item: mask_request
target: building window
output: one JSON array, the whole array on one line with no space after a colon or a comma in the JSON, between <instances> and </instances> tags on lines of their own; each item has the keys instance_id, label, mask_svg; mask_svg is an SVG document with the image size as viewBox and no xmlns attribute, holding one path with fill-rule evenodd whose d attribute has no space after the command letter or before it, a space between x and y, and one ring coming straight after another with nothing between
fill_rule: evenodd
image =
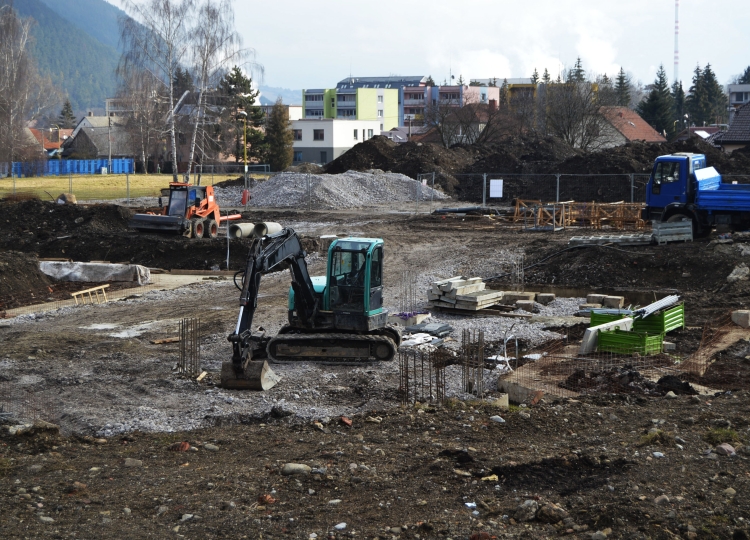
<instances>
[{"instance_id":1,"label":"building window","mask_svg":"<svg viewBox=\"0 0 750 540\"><path fill-rule=\"evenodd\" d=\"M338 109L337 113L337 117L340 118L344 118L355 117L356 115L356 110L354 109Z\"/></svg>"},{"instance_id":2,"label":"building window","mask_svg":"<svg viewBox=\"0 0 750 540\"><path fill-rule=\"evenodd\" d=\"M313 132L313 140L318 141L323 141L324 139L324 130L322 129L314 129Z\"/></svg>"},{"instance_id":3,"label":"building window","mask_svg":"<svg viewBox=\"0 0 750 540\"><path fill-rule=\"evenodd\" d=\"M380 129L382 132L384 128L384 124L380 124Z\"/></svg>"},{"instance_id":4,"label":"building window","mask_svg":"<svg viewBox=\"0 0 750 540\"><path fill-rule=\"evenodd\" d=\"M377 102L379 103L383 103L383 96L377 96Z\"/></svg>"},{"instance_id":5,"label":"building window","mask_svg":"<svg viewBox=\"0 0 750 540\"><path fill-rule=\"evenodd\" d=\"M328 162L327 157L327 152L325 151L321 151L320 154L320 162L321 164L325 164Z\"/></svg>"},{"instance_id":6,"label":"building window","mask_svg":"<svg viewBox=\"0 0 750 540\"><path fill-rule=\"evenodd\" d=\"M305 112L305 118L323 117L323 113L324 114L322 109L307 109Z\"/></svg>"},{"instance_id":7,"label":"building window","mask_svg":"<svg viewBox=\"0 0 750 540\"><path fill-rule=\"evenodd\" d=\"M323 101L323 95L321 94L306 94L305 97L305 101Z\"/></svg>"},{"instance_id":8,"label":"building window","mask_svg":"<svg viewBox=\"0 0 750 540\"><path fill-rule=\"evenodd\" d=\"M354 140L358 140L358 131L359 130L355 129L353 131L353 138Z\"/></svg>"},{"instance_id":9,"label":"building window","mask_svg":"<svg viewBox=\"0 0 750 540\"><path fill-rule=\"evenodd\" d=\"M301 141L302 139L302 130L300 129L294 129L293 132L293 140L297 141Z\"/></svg>"},{"instance_id":10,"label":"building window","mask_svg":"<svg viewBox=\"0 0 750 540\"><path fill-rule=\"evenodd\" d=\"M377 116L378 118L382 118L383 116L383 112L382 110L378 110L377 112Z\"/></svg>"},{"instance_id":11,"label":"building window","mask_svg":"<svg viewBox=\"0 0 750 540\"><path fill-rule=\"evenodd\" d=\"M373 131L372 129L368 129L368 139L373 137Z\"/></svg>"},{"instance_id":12,"label":"building window","mask_svg":"<svg viewBox=\"0 0 750 540\"><path fill-rule=\"evenodd\" d=\"M331 107L335 107L335 98L331 98Z\"/></svg>"},{"instance_id":13,"label":"building window","mask_svg":"<svg viewBox=\"0 0 750 540\"><path fill-rule=\"evenodd\" d=\"M302 153L303 155L302 151L294 151L294 155L293 160L295 162L300 162L303 160Z\"/></svg>"}]
</instances>

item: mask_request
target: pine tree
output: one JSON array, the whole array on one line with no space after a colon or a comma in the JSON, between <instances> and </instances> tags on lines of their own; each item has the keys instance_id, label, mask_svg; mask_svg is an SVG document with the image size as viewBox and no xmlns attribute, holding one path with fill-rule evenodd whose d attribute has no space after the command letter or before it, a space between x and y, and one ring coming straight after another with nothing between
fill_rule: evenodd
<instances>
[{"instance_id":1,"label":"pine tree","mask_svg":"<svg viewBox=\"0 0 750 540\"><path fill-rule=\"evenodd\" d=\"M463 79L462 75L459 75L459 79L458 79L457 83L459 86L463 86L465 83Z\"/></svg>"},{"instance_id":2,"label":"pine tree","mask_svg":"<svg viewBox=\"0 0 750 540\"><path fill-rule=\"evenodd\" d=\"M510 96L507 79L504 79L499 92L499 102L500 106L509 104L510 100Z\"/></svg>"},{"instance_id":3,"label":"pine tree","mask_svg":"<svg viewBox=\"0 0 750 540\"><path fill-rule=\"evenodd\" d=\"M488 86L491 87L497 87L497 79L498 78L494 77L490 79L489 82Z\"/></svg>"},{"instance_id":4,"label":"pine tree","mask_svg":"<svg viewBox=\"0 0 750 540\"><path fill-rule=\"evenodd\" d=\"M58 117L57 122L60 128L65 129L72 129L76 127L77 121L76 117L75 117L71 103L69 99L66 100Z\"/></svg>"},{"instance_id":5,"label":"pine tree","mask_svg":"<svg viewBox=\"0 0 750 540\"><path fill-rule=\"evenodd\" d=\"M681 82L675 81L672 86L671 93L673 104L673 124L676 119L678 128L681 126L686 128L687 126L684 116L685 112L685 101L686 97Z\"/></svg>"},{"instance_id":6,"label":"pine tree","mask_svg":"<svg viewBox=\"0 0 750 540\"><path fill-rule=\"evenodd\" d=\"M192 91L194 87L193 77L188 70L178 67L175 72L174 80L175 98L178 101L186 91Z\"/></svg>"},{"instance_id":7,"label":"pine tree","mask_svg":"<svg viewBox=\"0 0 750 540\"><path fill-rule=\"evenodd\" d=\"M282 171L292 164L293 158L293 134L290 128L289 116L287 107L283 105L280 96L271 110L266 127L266 141L268 149L268 161L273 171Z\"/></svg>"},{"instance_id":8,"label":"pine tree","mask_svg":"<svg viewBox=\"0 0 750 540\"><path fill-rule=\"evenodd\" d=\"M567 81L570 82L586 82L586 75L582 65L582 61L580 57L578 57L574 66L570 73L568 74Z\"/></svg>"},{"instance_id":9,"label":"pine tree","mask_svg":"<svg viewBox=\"0 0 750 540\"><path fill-rule=\"evenodd\" d=\"M660 133L666 133L669 140L674 135L673 112L673 103L666 73L662 64L659 69L651 91L645 100L640 103L636 109L640 116L656 130Z\"/></svg>"},{"instance_id":10,"label":"pine tree","mask_svg":"<svg viewBox=\"0 0 750 540\"><path fill-rule=\"evenodd\" d=\"M709 62L703 70L704 84L707 93L709 108L709 117L707 120L707 124L722 123L726 118L727 97L721 85L718 81L715 74L712 69Z\"/></svg>"},{"instance_id":11,"label":"pine tree","mask_svg":"<svg viewBox=\"0 0 750 540\"><path fill-rule=\"evenodd\" d=\"M436 85L431 75L429 75L425 83L426 86L434 87Z\"/></svg>"},{"instance_id":12,"label":"pine tree","mask_svg":"<svg viewBox=\"0 0 750 540\"><path fill-rule=\"evenodd\" d=\"M740 75L737 79L737 84L750 84L750 66L748 66L745 70L742 75Z\"/></svg>"},{"instance_id":13,"label":"pine tree","mask_svg":"<svg viewBox=\"0 0 750 540\"><path fill-rule=\"evenodd\" d=\"M532 84L536 85L539 81L539 76L538 72L536 68L535 67L531 77Z\"/></svg>"},{"instance_id":14,"label":"pine tree","mask_svg":"<svg viewBox=\"0 0 750 540\"><path fill-rule=\"evenodd\" d=\"M551 77L549 73L547 68L545 68L542 77L542 82L545 84L549 84L551 81Z\"/></svg>"},{"instance_id":15,"label":"pine tree","mask_svg":"<svg viewBox=\"0 0 750 540\"><path fill-rule=\"evenodd\" d=\"M617 105L618 101L616 92L611 80L606 73L597 78L598 89L597 94L598 104L605 106L612 106Z\"/></svg>"},{"instance_id":16,"label":"pine tree","mask_svg":"<svg viewBox=\"0 0 750 540\"><path fill-rule=\"evenodd\" d=\"M217 100L218 105L224 107L224 125L237 127L235 137L230 133L225 134L225 150L233 154L237 162L243 161L244 157L243 143L245 139L241 127L244 123L238 123L236 118L239 111L243 111L247 114L246 121L246 136L248 156L263 161L266 151L263 133L257 128L262 125L264 117L263 110L254 104L260 93L252 88L252 79L246 76L237 65L219 81L219 96ZM231 136L234 142L233 149L226 144Z\"/></svg>"},{"instance_id":17,"label":"pine tree","mask_svg":"<svg viewBox=\"0 0 750 540\"><path fill-rule=\"evenodd\" d=\"M686 107L692 124L699 126L715 123L721 123L726 117L726 110L727 98L710 65L708 63L703 70L697 65L694 71L693 82L686 100Z\"/></svg>"},{"instance_id":18,"label":"pine tree","mask_svg":"<svg viewBox=\"0 0 750 540\"><path fill-rule=\"evenodd\" d=\"M623 68L621 67L618 73L615 83L615 90L617 97L617 106L629 107L631 99L630 86L631 84L630 77L625 73Z\"/></svg>"}]
</instances>

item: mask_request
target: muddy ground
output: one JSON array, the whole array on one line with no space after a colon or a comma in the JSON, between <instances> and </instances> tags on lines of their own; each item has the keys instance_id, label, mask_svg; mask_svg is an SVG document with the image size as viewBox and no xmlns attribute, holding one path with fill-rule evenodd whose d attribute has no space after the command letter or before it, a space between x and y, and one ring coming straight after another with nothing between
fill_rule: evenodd
<instances>
[{"instance_id":1,"label":"muddy ground","mask_svg":"<svg viewBox=\"0 0 750 540\"><path fill-rule=\"evenodd\" d=\"M228 392L216 387L219 365L232 351L225 339L236 321L238 293L229 280L211 280L170 292L151 292L119 302L0 321L0 385L43 397L64 434L13 435L0 428L0 537L62 537L312 538L470 538L546 538L562 534L585 539L598 530L614 538L746 538L749 470L744 452L730 458L706 451L725 441L739 448L748 438L749 345L744 340L721 353L703 376L690 381L711 388L709 395L674 398L603 394L567 400L548 395L538 405L507 411L490 405L496 394L490 385L488 401L472 401L458 391L445 407L400 408L398 363L353 368L315 365L274 366L283 381L268 393ZM322 274L325 262L314 250L320 234L346 234L383 237L386 245L385 305L396 309L404 271L416 272L420 291L432 280L460 274L496 278L497 287L510 286L508 259L524 251L526 288L557 288L569 297L511 331L522 333L527 350L561 336L579 339L582 320L571 316L587 292L621 292L634 303L675 291L685 298L688 327L674 336L681 353L690 354L699 346L702 326L733 309L748 308L748 280L729 284L726 276L747 259L741 234L730 244L716 242L716 236L690 243L640 247L567 249L567 238L581 232L530 233L490 220L440 219L371 209L346 212L262 211L251 216L292 226L307 238L311 274ZM223 267L227 240L202 241L134 234L125 229L127 215L112 207L65 209L57 221L57 207L33 202L1 203L5 214L27 220L8 232L0 247L35 257L69 257L79 260L129 261L165 269ZM180 318L200 316L202 364L209 374L200 384L175 374L179 346L150 341L175 335ZM255 321L273 334L285 320L288 273L265 276ZM516 320L435 316L455 326L458 342L461 328L484 329L493 347ZM559 504L526 523L515 509L526 500ZM237 269L245 262L246 242L230 243L230 268ZM279 469L288 462L306 464L316 470L301 476L282 476ZM168 448L181 440L196 448L183 453ZM350 428L339 417L353 418ZM505 424L489 419L500 414Z\"/></svg>"}]
</instances>

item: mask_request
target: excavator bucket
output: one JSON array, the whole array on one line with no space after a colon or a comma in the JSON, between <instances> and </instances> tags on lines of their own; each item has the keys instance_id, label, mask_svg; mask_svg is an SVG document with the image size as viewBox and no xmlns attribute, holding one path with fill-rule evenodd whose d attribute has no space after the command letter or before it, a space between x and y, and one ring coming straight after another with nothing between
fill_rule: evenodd
<instances>
[{"instance_id":1,"label":"excavator bucket","mask_svg":"<svg viewBox=\"0 0 750 540\"><path fill-rule=\"evenodd\" d=\"M282 378L274 373L265 360L259 361L252 361L248 360L245 363L241 372L237 373L232 362L222 362L221 379L220 387L228 389L255 390L263 391L268 390L277 384Z\"/></svg>"}]
</instances>

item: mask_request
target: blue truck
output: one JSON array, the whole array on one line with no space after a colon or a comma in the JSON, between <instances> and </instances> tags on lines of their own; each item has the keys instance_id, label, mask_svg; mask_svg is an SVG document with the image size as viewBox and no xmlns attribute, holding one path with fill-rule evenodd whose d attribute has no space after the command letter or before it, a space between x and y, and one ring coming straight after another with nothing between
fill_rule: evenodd
<instances>
[{"instance_id":1,"label":"blue truck","mask_svg":"<svg viewBox=\"0 0 750 540\"><path fill-rule=\"evenodd\" d=\"M657 157L647 186L646 205L642 213L643 220L667 222L684 221L692 221L694 235L698 236L709 233L714 226L723 226L728 229L741 230L750 228L750 185L724 183L721 176L715 168L707 166L705 154L677 153Z\"/></svg>"}]
</instances>

